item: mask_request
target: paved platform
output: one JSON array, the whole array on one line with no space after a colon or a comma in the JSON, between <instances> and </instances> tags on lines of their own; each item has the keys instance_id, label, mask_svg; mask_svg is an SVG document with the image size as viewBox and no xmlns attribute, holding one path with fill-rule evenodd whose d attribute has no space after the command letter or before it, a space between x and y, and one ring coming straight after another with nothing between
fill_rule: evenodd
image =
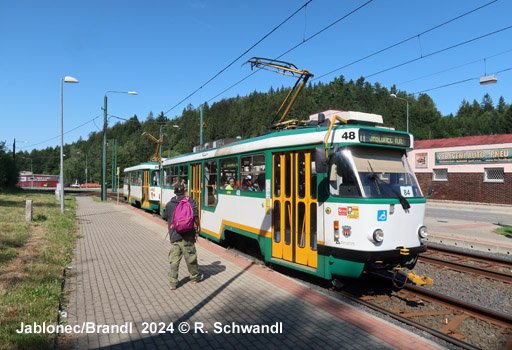
<instances>
[{"instance_id":1,"label":"paved platform","mask_svg":"<svg viewBox=\"0 0 512 350\"><path fill-rule=\"evenodd\" d=\"M61 348L94 349L278 349L325 349L329 348L352 349L435 349L439 347L429 341L309 288L285 276L255 264L203 239L198 242L199 267L207 279L196 285L190 284L184 261L180 267L180 283L175 291L169 290L167 257L170 244L166 235L165 223L129 206L95 202L89 197L77 196L80 238L75 249L74 261L67 280L66 292L69 300L65 309L69 326L77 326L76 331ZM241 325L252 326L253 332L260 331L266 334L242 333ZM124 326L117 329L111 325ZM172 334L169 325L173 326Z\"/></svg>"},{"instance_id":2,"label":"paved platform","mask_svg":"<svg viewBox=\"0 0 512 350\"><path fill-rule=\"evenodd\" d=\"M425 224L428 228L429 233L428 242L439 243L451 246L471 249L486 252L497 253L512 256L512 236L507 237L493 232L497 228L502 227L497 223L501 222L506 225L510 225L512 218L512 206L475 203L433 200L427 200L427 208L455 211L459 214L457 219L436 218L432 217L425 217ZM473 213L491 213L496 218L495 223L481 222L471 217Z\"/></svg>"}]
</instances>

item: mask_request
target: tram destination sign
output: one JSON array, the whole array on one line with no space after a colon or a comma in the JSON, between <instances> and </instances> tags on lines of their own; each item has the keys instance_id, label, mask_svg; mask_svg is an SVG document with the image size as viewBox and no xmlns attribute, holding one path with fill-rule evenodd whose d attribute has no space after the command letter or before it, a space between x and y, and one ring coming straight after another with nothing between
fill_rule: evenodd
<instances>
[{"instance_id":1,"label":"tram destination sign","mask_svg":"<svg viewBox=\"0 0 512 350\"><path fill-rule=\"evenodd\" d=\"M395 133L393 132L376 130L360 129L359 132L359 141L362 143L366 143L386 145L395 146L406 147L410 147L410 136L407 134Z\"/></svg>"},{"instance_id":2,"label":"tram destination sign","mask_svg":"<svg viewBox=\"0 0 512 350\"><path fill-rule=\"evenodd\" d=\"M457 164L480 163L508 163L512 162L512 148L498 148L496 149L474 150L464 151L438 152L435 153L435 165L444 164Z\"/></svg>"}]
</instances>

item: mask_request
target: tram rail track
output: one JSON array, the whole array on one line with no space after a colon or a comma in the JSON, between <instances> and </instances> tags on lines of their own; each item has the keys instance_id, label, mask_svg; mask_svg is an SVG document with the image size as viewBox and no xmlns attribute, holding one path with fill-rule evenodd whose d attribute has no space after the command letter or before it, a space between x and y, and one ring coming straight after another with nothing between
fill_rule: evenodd
<instances>
[{"instance_id":1,"label":"tram rail track","mask_svg":"<svg viewBox=\"0 0 512 350\"><path fill-rule=\"evenodd\" d=\"M420 254L419 261L436 265L467 273L471 273L504 282L512 284L512 261L498 257L488 256L481 254L462 251L445 247L431 246L429 244L427 252ZM508 270L509 272L498 271L500 267L503 270ZM479 266L473 265L476 263L481 265Z\"/></svg>"},{"instance_id":2,"label":"tram rail track","mask_svg":"<svg viewBox=\"0 0 512 350\"><path fill-rule=\"evenodd\" d=\"M504 348L512 344L512 315L505 314L495 311L445 295L406 283L397 294L356 295L346 291L337 291L340 295L354 302L386 315L415 328L419 329L445 341L465 349L477 349L481 347L464 340L466 336L457 329L466 319L471 318L492 324L500 329L502 334L508 334L508 341ZM400 299L404 304L415 303L420 310L410 311L403 311L401 307L384 307L375 302L379 299L393 298ZM444 318L445 322L440 328L433 328L423 319L429 316ZM420 307L425 302L439 305L438 310L424 310ZM375 273L373 276L392 282L393 277Z\"/></svg>"}]
</instances>

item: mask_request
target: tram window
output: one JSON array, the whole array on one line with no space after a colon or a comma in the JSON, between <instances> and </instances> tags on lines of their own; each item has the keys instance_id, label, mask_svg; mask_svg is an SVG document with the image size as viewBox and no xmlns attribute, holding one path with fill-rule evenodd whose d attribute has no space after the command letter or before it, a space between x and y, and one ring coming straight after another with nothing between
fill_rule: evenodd
<instances>
[{"instance_id":1,"label":"tram window","mask_svg":"<svg viewBox=\"0 0 512 350\"><path fill-rule=\"evenodd\" d=\"M298 156L298 194L299 198L304 198L306 189L305 190L306 184L306 170L305 157L305 153L299 153Z\"/></svg>"},{"instance_id":2,"label":"tram window","mask_svg":"<svg viewBox=\"0 0 512 350\"><path fill-rule=\"evenodd\" d=\"M169 187L170 185L170 168L163 168L163 186L165 187Z\"/></svg>"},{"instance_id":3,"label":"tram window","mask_svg":"<svg viewBox=\"0 0 512 350\"><path fill-rule=\"evenodd\" d=\"M151 186L159 186L160 184L160 172L157 170L152 172L151 182Z\"/></svg>"},{"instance_id":4,"label":"tram window","mask_svg":"<svg viewBox=\"0 0 512 350\"><path fill-rule=\"evenodd\" d=\"M127 185L129 184L129 174L125 173L124 176L125 174L123 182L126 186Z\"/></svg>"},{"instance_id":5,"label":"tram window","mask_svg":"<svg viewBox=\"0 0 512 350\"><path fill-rule=\"evenodd\" d=\"M285 179L285 196L290 198L291 194L291 158L290 154L286 154L285 157L285 175L284 173Z\"/></svg>"},{"instance_id":6,"label":"tram window","mask_svg":"<svg viewBox=\"0 0 512 350\"><path fill-rule=\"evenodd\" d=\"M217 161L211 161L205 162L204 169L204 204L209 207L214 207L216 203L217 194L216 190L217 184Z\"/></svg>"},{"instance_id":7,"label":"tram window","mask_svg":"<svg viewBox=\"0 0 512 350\"><path fill-rule=\"evenodd\" d=\"M299 202L298 205L298 225L297 229L298 235L297 240L298 246L302 248L305 246L306 234L306 230L307 230L306 226L305 207L305 203L303 202Z\"/></svg>"},{"instance_id":8,"label":"tram window","mask_svg":"<svg viewBox=\"0 0 512 350\"><path fill-rule=\"evenodd\" d=\"M178 166L171 166L169 169L169 184L171 187L175 187L179 182L179 173Z\"/></svg>"},{"instance_id":9,"label":"tram window","mask_svg":"<svg viewBox=\"0 0 512 350\"><path fill-rule=\"evenodd\" d=\"M265 156L261 154L242 157L241 160L241 168L240 172L242 181L241 191L257 192L263 192L265 189Z\"/></svg>"},{"instance_id":10,"label":"tram window","mask_svg":"<svg viewBox=\"0 0 512 350\"><path fill-rule=\"evenodd\" d=\"M281 208L280 201L275 201L274 204L273 212L274 232L274 242L279 243L281 240Z\"/></svg>"},{"instance_id":11,"label":"tram window","mask_svg":"<svg viewBox=\"0 0 512 350\"><path fill-rule=\"evenodd\" d=\"M315 203L311 203L310 206L310 247L313 251L317 249L317 204Z\"/></svg>"},{"instance_id":12,"label":"tram window","mask_svg":"<svg viewBox=\"0 0 512 350\"><path fill-rule=\"evenodd\" d=\"M290 217L291 211L291 204L289 201L285 201L285 230L284 234L285 242L287 245L291 244L291 215Z\"/></svg>"},{"instance_id":13,"label":"tram window","mask_svg":"<svg viewBox=\"0 0 512 350\"><path fill-rule=\"evenodd\" d=\"M342 197L361 197L361 193L358 185L356 176L352 168L349 166L347 158L342 154L340 154L336 161L331 165L329 179L329 186L331 195Z\"/></svg>"},{"instance_id":14,"label":"tram window","mask_svg":"<svg viewBox=\"0 0 512 350\"><path fill-rule=\"evenodd\" d=\"M232 158L220 159L220 181L219 183L220 189L226 189L227 184L228 185L231 178L235 180L235 185L228 186L227 190L235 190L239 188L238 177L238 159L235 157Z\"/></svg>"},{"instance_id":15,"label":"tram window","mask_svg":"<svg viewBox=\"0 0 512 350\"><path fill-rule=\"evenodd\" d=\"M311 152L310 155L311 172L310 187L310 195L312 199L316 199L317 197L317 178L316 167L315 156L315 152Z\"/></svg>"},{"instance_id":16,"label":"tram window","mask_svg":"<svg viewBox=\"0 0 512 350\"><path fill-rule=\"evenodd\" d=\"M281 156L279 155L274 155L274 170L273 168L274 174L274 195L275 197L279 197L281 193Z\"/></svg>"},{"instance_id":17,"label":"tram window","mask_svg":"<svg viewBox=\"0 0 512 350\"><path fill-rule=\"evenodd\" d=\"M179 182L184 185L186 190L188 189L188 165L180 165L179 168Z\"/></svg>"},{"instance_id":18,"label":"tram window","mask_svg":"<svg viewBox=\"0 0 512 350\"><path fill-rule=\"evenodd\" d=\"M137 185L141 185L142 183L142 171L137 171L136 174L137 174L136 183Z\"/></svg>"}]
</instances>

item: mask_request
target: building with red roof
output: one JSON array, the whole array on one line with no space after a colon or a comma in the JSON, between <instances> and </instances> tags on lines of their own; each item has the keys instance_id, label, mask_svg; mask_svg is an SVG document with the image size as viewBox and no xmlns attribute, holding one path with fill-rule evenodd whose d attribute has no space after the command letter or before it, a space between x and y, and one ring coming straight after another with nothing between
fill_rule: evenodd
<instances>
[{"instance_id":1,"label":"building with red roof","mask_svg":"<svg viewBox=\"0 0 512 350\"><path fill-rule=\"evenodd\" d=\"M410 163L424 192L427 193L430 186L435 189L434 199L438 199L503 204L512 204L512 134L502 135L474 136L444 139L415 141L413 150L408 155Z\"/></svg>"}]
</instances>

